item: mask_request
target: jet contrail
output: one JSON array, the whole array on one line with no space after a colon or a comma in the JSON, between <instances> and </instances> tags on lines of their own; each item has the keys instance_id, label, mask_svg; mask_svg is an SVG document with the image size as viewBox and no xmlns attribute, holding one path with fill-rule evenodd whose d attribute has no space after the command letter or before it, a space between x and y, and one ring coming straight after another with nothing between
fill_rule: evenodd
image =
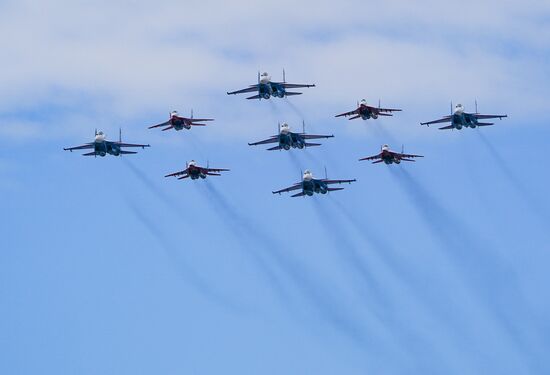
<instances>
[{"instance_id":1,"label":"jet contrail","mask_svg":"<svg viewBox=\"0 0 550 375\"><path fill-rule=\"evenodd\" d=\"M367 339L362 329L357 322L350 321L350 317L338 308L340 304L331 297L326 288L320 288L305 267L295 260L281 254L281 249L287 248L284 244L280 244L252 220L238 214L236 210L229 205L225 197L212 186L208 186L209 196L215 200L219 212L226 216L224 222L230 225L237 225L238 233L256 242L254 250L262 250L262 254L278 267L289 279L293 283L294 289L298 289L319 311L325 321L329 321L333 327L344 333L355 342L364 344Z\"/></svg>"},{"instance_id":2,"label":"jet contrail","mask_svg":"<svg viewBox=\"0 0 550 375\"><path fill-rule=\"evenodd\" d=\"M214 302L240 315L248 311L242 307L238 305L219 291L213 288L198 274L191 268L178 252L166 239L166 237L156 225L154 221L150 219L149 215L145 214L134 202L127 200L130 209L138 220L149 232L157 241L168 257L169 261L183 281Z\"/></svg>"},{"instance_id":3,"label":"jet contrail","mask_svg":"<svg viewBox=\"0 0 550 375\"><path fill-rule=\"evenodd\" d=\"M363 283L359 288L360 293L369 298L366 302L370 307L374 306L372 296L382 301L388 302L386 294L379 282L373 275L373 271L364 260L356 245L349 240L350 236L345 231L340 224L339 220L331 220L335 215L325 206L325 202L320 202L318 197L312 197L313 205L317 213L318 219L325 229L324 231L333 243L332 249L336 250L337 256L344 260L348 267L352 268L363 279ZM377 318L381 318L377 313ZM369 289L370 293L365 292Z\"/></svg>"},{"instance_id":4,"label":"jet contrail","mask_svg":"<svg viewBox=\"0 0 550 375\"><path fill-rule=\"evenodd\" d=\"M289 101L287 97L284 98L285 104L286 102L295 113L296 114L303 120L305 120L305 117L303 113L290 101Z\"/></svg>"},{"instance_id":5,"label":"jet contrail","mask_svg":"<svg viewBox=\"0 0 550 375\"><path fill-rule=\"evenodd\" d=\"M550 215L547 208L542 206L542 203L537 201L530 191L525 186L520 179L518 179L516 175L509 167L508 163L483 133L482 131L478 131L479 138L495 161L500 170L508 179L511 184L516 190L532 212L538 215L544 222L544 228L545 230L550 222Z\"/></svg>"},{"instance_id":6,"label":"jet contrail","mask_svg":"<svg viewBox=\"0 0 550 375\"><path fill-rule=\"evenodd\" d=\"M510 344L515 347L526 357L530 353L518 344L518 338L521 334L513 317L506 316L506 311L501 303L494 303L513 293L516 306L523 299L514 274L510 272L510 267L506 265L498 258L494 252L487 252L491 249L463 223L446 210L433 196L402 167L389 168L397 183L411 197L410 201L416 206L418 212L424 220L433 237L439 241L441 250L446 250L443 254L452 260L452 264L459 267L462 275L468 275L462 278L462 282L469 288L469 292L477 297L477 305L481 306L493 321L498 321L497 326L503 329ZM486 278L490 275L493 283L497 282L500 288L496 290L487 285ZM495 291L505 292L505 294L498 295L499 299L495 298ZM496 316L496 320L491 318Z\"/></svg>"}]
</instances>

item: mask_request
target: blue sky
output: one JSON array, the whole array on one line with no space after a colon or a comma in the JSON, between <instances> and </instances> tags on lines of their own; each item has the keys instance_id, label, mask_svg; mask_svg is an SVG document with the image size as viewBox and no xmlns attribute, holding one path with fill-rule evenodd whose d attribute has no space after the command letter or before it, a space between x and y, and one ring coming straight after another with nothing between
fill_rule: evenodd
<instances>
[{"instance_id":1,"label":"blue sky","mask_svg":"<svg viewBox=\"0 0 550 375\"><path fill-rule=\"evenodd\" d=\"M0 372L12 374L289 373L401 374L406 373L548 373L550 295L548 288L550 202L546 190L550 181L545 162L550 132L548 128L550 6L536 2L417 2L389 1L382 5L348 1L328 6L306 1L298 5L283 1L252 5L238 1L230 6L211 2L112 2L76 3L59 0L40 4L22 1L0 3L0 39L4 55L0 77L0 192L3 197L0 262ZM318 86L288 100L253 102L224 94L255 82L257 70L270 72L277 79L285 67L288 81L314 83ZM510 117L484 129L444 132L417 124L448 113L451 100L473 110L476 98L481 112L507 113ZM298 129L303 118L310 132L335 134L316 149L270 152L246 144L273 134L280 120ZM120 126L125 141L150 143L153 147L126 158L85 158L61 148L90 141L96 127L115 139ZM305 199L270 194L297 181L302 168L322 177L326 165L329 177L358 179L341 192ZM196 115L216 118L208 127L178 132L155 132L146 128L165 119L171 109L187 113L193 108ZM351 108L362 98L405 110L391 118L365 122L332 117ZM373 165L356 160L377 152L382 143L426 156L417 162L399 166ZM196 181L166 180L163 175L183 168L189 159L232 170L218 178Z\"/></svg>"}]
</instances>

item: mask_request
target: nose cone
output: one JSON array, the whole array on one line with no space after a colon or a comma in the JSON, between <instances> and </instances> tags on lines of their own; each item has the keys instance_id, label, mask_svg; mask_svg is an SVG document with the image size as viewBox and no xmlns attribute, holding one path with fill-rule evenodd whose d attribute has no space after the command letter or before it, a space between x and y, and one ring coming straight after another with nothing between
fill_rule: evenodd
<instances>
[{"instance_id":1,"label":"nose cone","mask_svg":"<svg viewBox=\"0 0 550 375\"><path fill-rule=\"evenodd\" d=\"M290 130L290 128L288 124L287 123L283 123L280 128L281 132L281 133L285 134L289 132Z\"/></svg>"},{"instance_id":2,"label":"nose cone","mask_svg":"<svg viewBox=\"0 0 550 375\"><path fill-rule=\"evenodd\" d=\"M98 142L103 142L105 140L105 136L103 132L102 133L101 131L97 133L95 137L95 141Z\"/></svg>"},{"instance_id":3,"label":"nose cone","mask_svg":"<svg viewBox=\"0 0 550 375\"><path fill-rule=\"evenodd\" d=\"M271 77L269 76L267 72L265 72L261 74L260 78L260 82L265 84L271 81Z\"/></svg>"}]
</instances>

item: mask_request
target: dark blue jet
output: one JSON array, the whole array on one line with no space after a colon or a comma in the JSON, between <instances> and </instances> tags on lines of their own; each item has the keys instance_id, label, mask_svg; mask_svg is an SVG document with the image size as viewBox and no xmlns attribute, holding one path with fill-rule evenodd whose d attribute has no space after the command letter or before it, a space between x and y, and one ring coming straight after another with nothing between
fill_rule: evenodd
<instances>
[{"instance_id":1,"label":"dark blue jet","mask_svg":"<svg viewBox=\"0 0 550 375\"><path fill-rule=\"evenodd\" d=\"M277 143L279 144L266 150L288 150L291 148L303 149L305 147L320 146L320 143L308 143L307 140L314 139L330 138L335 136L333 135L314 135L305 133L305 124L303 123L303 133L295 133L290 131L290 126L286 123L284 123L278 127L278 134L274 135L267 139L262 141L252 143L248 143L250 146Z\"/></svg>"},{"instance_id":2,"label":"dark blue jet","mask_svg":"<svg viewBox=\"0 0 550 375\"><path fill-rule=\"evenodd\" d=\"M464 112L464 106L460 104L457 104L453 112L451 103L451 110L452 114L437 120L421 123L421 125L426 125L428 126L432 124L443 123L451 123L450 125L438 128L441 130L452 129L456 129L460 130L464 127L476 128L478 126L489 126L495 124L491 122L479 122L479 120L492 119L498 118L499 119L506 118L508 115L489 115L479 114L477 110L477 101L476 104L476 113L468 113Z\"/></svg>"},{"instance_id":3,"label":"dark blue jet","mask_svg":"<svg viewBox=\"0 0 550 375\"><path fill-rule=\"evenodd\" d=\"M338 184L355 182L355 179L349 180L330 180L326 177L323 179L317 179L313 177L312 173L307 169L303 174L302 181L298 182L287 188L272 192L274 194L280 194L284 192L288 192L296 190L302 190L302 191L291 196L292 197L306 196L311 196L315 193L325 194L331 191L342 190L345 188L332 188L327 185L334 184Z\"/></svg>"},{"instance_id":4,"label":"dark blue jet","mask_svg":"<svg viewBox=\"0 0 550 375\"><path fill-rule=\"evenodd\" d=\"M230 95L255 92L258 94L245 99L270 99L271 96L276 97L283 98L287 96L300 95L303 93L297 92L288 92L287 89L304 88L315 87L315 84L295 84L287 83L284 70L283 71L283 82L272 82L270 76L265 72L261 74L258 71L258 83L241 90L226 93Z\"/></svg>"},{"instance_id":5,"label":"dark blue jet","mask_svg":"<svg viewBox=\"0 0 550 375\"><path fill-rule=\"evenodd\" d=\"M69 148L64 148L64 150L69 151L89 149L93 149L93 151L88 153L84 153L83 156L99 156L103 157L107 154L111 155L116 156L127 154L135 154L138 152L130 151L126 151L121 149L124 147L140 147L143 149L151 146L148 144L135 144L123 143L121 140L121 130L119 133L119 142L106 140L103 132L99 131L98 133L96 129L94 142L87 143L83 145Z\"/></svg>"}]
</instances>

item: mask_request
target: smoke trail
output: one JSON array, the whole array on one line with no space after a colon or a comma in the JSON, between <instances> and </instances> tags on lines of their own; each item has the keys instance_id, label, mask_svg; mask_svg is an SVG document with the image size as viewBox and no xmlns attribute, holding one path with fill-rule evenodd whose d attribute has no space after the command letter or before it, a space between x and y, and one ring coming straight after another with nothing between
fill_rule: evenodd
<instances>
[{"instance_id":1,"label":"smoke trail","mask_svg":"<svg viewBox=\"0 0 550 375\"><path fill-rule=\"evenodd\" d=\"M442 250L446 249L445 255L449 256L467 277L462 280L478 298L478 305L482 306L488 314L496 317L500 327L504 329L511 344L526 356L531 354L518 344L523 333L514 325L515 319L506 316L506 303L503 307L495 301L495 290L486 285L486 280L489 276L493 282L497 282L504 294L497 297L513 297L514 304L524 306L520 301L524 300L519 292L516 279L511 269L504 264L492 254L486 253L490 246L485 245L461 222L437 202L425 188L419 184L404 168L390 168L392 174L399 184L411 198L412 202L425 221L431 233L439 242Z\"/></svg>"},{"instance_id":2,"label":"smoke trail","mask_svg":"<svg viewBox=\"0 0 550 375\"><path fill-rule=\"evenodd\" d=\"M231 234L239 241L242 248L246 250L246 255L251 256L263 272L263 275L267 277L270 285L274 287L279 296L288 302L289 297L278 277L276 273L272 268L256 250L251 243L250 233L248 223L240 217L218 190L208 181L204 181L204 185L207 193L207 201L214 209L217 215L219 215L223 223L229 226L231 230Z\"/></svg>"},{"instance_id":3,"label":"smoke trail","mask_svg":"<svg viewBox=\"0 0 550 375\"><path fill-rule=\"evenodd\" d=\"M172 247L155 223L147 214L143 213L139 207L133 202L128 200L128 205L135 216L141 223L157 241L169 259L171 264L183 281L214 302L221 306L239 314L247 312L243 307L236 304L222 293L212 287L198 274L189 266L176 249Z\"/></svg>"},{"instance_id":4,"label":"smoke trail","mask_svg":"<svg viewBox=\"0 0 550 375\"><path fill-rule=\"evenodd\" d=\"M290 101L289 101L287 97L284 97L284 102L288 104L288 105L296 115L300 117L301 119L305 119L306 118L302 112Z\"/></svg>"},{"instance_id":5,"label":"smoke trail","mask_svg":"<svg viewBox=\"0 0 550 375\"><path fill-rule=\"evenodd\" d=\"M209 185L209 196L215 200L215 205L220 213L226 216L228 224L235 225L239 233L250 241L255 241L255 250L259 251L281 270L292 281L295 288L316 307L321 314L323 319L329 322L335 328L357 343L365 344L366 337L357 323L350 321L350 317L338 309L339 303L333 300L327 292L326 288L320 289L318 283L314 281L305 267L292 258L283 256L280 252L285 246L269 235L254 221L240 215L214 187Z\"/></svg>"},{"instance_id":6,"label":"smoke trail","mask_svg":"<svg viewBox=\"0 0 550 375\"><path fill-rule=\"evenodd\" d=\"M398 143L396 139L393 135L387 128L385 125L379 123L375 120L373 120L373 123L369 125L366 125L372 127L378 139L384 139L384 143L393 145L391 146L394 147L398 147Z\"/></svg>"},{"instance_id":7,"label":"smoke trail","mask_svg":"<svg viewBox=\"0 0 550 375\"><path fill-rule=\"evenodd\" d=\"M479 138L486 148L489 153L493 158L502 173L516 190L530 210L541 218L545 224L550 224L550 215L540 201L539 203L522 182L509 167L507 162L484 134L480 131L478 131Z\"/></svg>"},{"instance_id":8,"label":"smoke trail","mask_svg":"<svg viewBox=\"0 0 550 375\"><path fill-rule=\"evenodd\" d=\"M302 171L306 169L308 169L298 157L293 150L290 150L286 152L289 156L289 158L293 166L296 171Z\"/></svg>"},{"instance_id":9,"label":"smoke trail","mask_svg":"<svg viewBox=\"0 0 550 375\"><path fill-rule=\"evenodd\" d=\"M354 269L361 279L363 279L363 284L360 285L359 292L369 299L368 304L372 306L370 297L375 297L381 301L388 302L387 295L380 284L378 280L373 277L373 272L366 263L356 247L349 239L349 237L340 224L338 220L329 220L334 217L334 213L329 211L315 196L312 200L319 220L325 228L325 232L333 242L338 256L345 261L350 268ZM370 289L371 296L366 289Z\"/></svg>"}]
</instances>

